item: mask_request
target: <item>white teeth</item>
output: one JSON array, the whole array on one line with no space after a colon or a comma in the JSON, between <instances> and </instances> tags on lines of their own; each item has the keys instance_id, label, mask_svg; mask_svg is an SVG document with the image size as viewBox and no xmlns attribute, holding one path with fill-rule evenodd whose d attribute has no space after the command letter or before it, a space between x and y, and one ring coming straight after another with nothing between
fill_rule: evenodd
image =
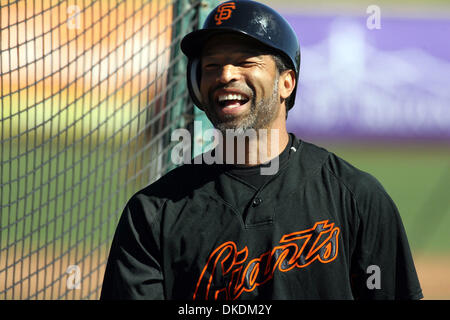
<instances>
[{"instance_id":1,"label":"white teeth","mask_svg":"<svg viewBox=\"0 0 450 320\"><path fill-rule=\"evenodd\" d=\"M238 103L234 103L236 104L226 106L225 108L230 109L236 108L240 106L240 104Z\"/></svg>"},{"instance_id":2,"label":"white teeth","mask_svg":"<svg viewBox=\"0 0 450 320\"><path fill-rule=\"evenodd\" d=\"M245 100L245 98L240 94L228 94L226 95L221 95L218 97L218 101L220 102L228 100Z\"/></svg>"}]
</instances>

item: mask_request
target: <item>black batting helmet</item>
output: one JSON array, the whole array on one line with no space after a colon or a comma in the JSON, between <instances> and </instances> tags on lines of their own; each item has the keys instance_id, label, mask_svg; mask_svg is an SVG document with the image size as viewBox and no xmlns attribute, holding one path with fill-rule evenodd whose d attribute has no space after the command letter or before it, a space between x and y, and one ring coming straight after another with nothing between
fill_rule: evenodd
<instances>
[{"instance_id":1,"label":"black batting helmet","mask_svg":"<svg viewBox=\"0 0 450 320\"><path fill-rule=\"evenodd\" d=\"M273 9L263 4L254 1L242 0L236 1L227 1L217 6L207 17L204 23L203 28L192 32L186 35L181 42L181 49L188 58L187 81L189 93L194 102L198 107L202 108L201 97L199 85L201 75L199 66L201 51L204 44L211 36L221 33L239 33L254 39L273 50L281 56L295 72L296 76L296 86L288 102L287 109L293 108L298 80L300 64L300 49L298 40L294 31L287 21Z\"/></svg>"}]
</instances>

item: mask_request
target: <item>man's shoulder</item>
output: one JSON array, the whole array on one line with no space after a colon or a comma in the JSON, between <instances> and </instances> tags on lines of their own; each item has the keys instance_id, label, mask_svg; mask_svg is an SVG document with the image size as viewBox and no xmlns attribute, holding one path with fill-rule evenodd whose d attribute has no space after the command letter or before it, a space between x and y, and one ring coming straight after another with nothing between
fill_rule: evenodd
<instances>
[{"instance_id":1,"label":"man's shoulder","mask_svg":"<svg viewBox=\"0 0 450 320\"><path fill-rule=\"evenodd\" d=\"M210 174L207 173L211 171L206 165L200 164L183 164L172 169L150 184L136 193L133 197L150 197L154 199L167 200L171 199L176 200L187 196L192 190L200 188L210 180Z\"/></svg>"},{"instance_id":2,"label":"man's shoulder","mask_svg":"<svg viewBox=\"0 0 450 320\"><path fill-rule=\"evenodd\" d=\"M356 202L357 207L361 217L375 216L380 217L393 217L392 213L396 212L397 208L393 200L379 180L370 173L360 169L333 153L331 153L326 165L326 169L336 178L345 189L349 191Z\"/></svg>"},{"instance_id":3,"label":"man's shoulder","mask_svg":"<svg viewBox=\"0 0 450 320\"><path fill-rule=\"evenodd\" d=\"M369 193L377 193L386 195L385 190L377 178L376 178L371 174L361 169L350 163L351 159L348 161L328 150L315 144L303 141L302 143L304 156L307 158L309 162L315 162L318 167L336 179L341 185L347 189L356 197L361 197L365 196Z\"/></svg>"}]
</instances>

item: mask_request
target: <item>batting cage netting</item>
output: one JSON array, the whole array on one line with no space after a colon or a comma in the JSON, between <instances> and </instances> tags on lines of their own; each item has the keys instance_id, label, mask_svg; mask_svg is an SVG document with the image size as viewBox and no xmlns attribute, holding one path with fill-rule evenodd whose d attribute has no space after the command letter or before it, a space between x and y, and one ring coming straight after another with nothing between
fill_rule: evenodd
<instances>
[{"instance_id":1,"label":"batting cage netting","mask_svg":"<svg viewBox=\"0 0 450 320\"><path fill-rule=\"evenodd\" d=\"M185 85L185 59L179 48L180 38L199 24L200 1L177 0L77 1L53 1L49 0L15 1L1 0L1 56L0 61L1 125L0 266L0 299L97 299L100 293L106 261L118 219L126 202L131 195L156 179L171 168L170 151L175 142L170 142L173 128L187 128L193 121L194 112Z\"/></svg>"}]
</instances>

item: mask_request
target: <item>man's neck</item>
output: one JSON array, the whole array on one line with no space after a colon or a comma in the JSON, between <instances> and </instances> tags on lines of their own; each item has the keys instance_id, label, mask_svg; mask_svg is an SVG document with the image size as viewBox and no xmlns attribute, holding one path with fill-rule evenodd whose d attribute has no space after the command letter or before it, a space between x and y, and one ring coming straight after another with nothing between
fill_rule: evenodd
<instances>
[{"instance_id":1,"label":"man's neck","mask_svg":"<svg viewBox=\"0 0 450 320\"><path fill-rule=\"evenodd\" d=\"M281 129L277 128L253 130L249 130L241 134L236 134L230 131L223 136L223 140L222 151L224 155L225 163L244 166L253 166L266 163L279 156L288 144L289 140L289 136L285 127Z\"/></svg>"}]
</instances>

